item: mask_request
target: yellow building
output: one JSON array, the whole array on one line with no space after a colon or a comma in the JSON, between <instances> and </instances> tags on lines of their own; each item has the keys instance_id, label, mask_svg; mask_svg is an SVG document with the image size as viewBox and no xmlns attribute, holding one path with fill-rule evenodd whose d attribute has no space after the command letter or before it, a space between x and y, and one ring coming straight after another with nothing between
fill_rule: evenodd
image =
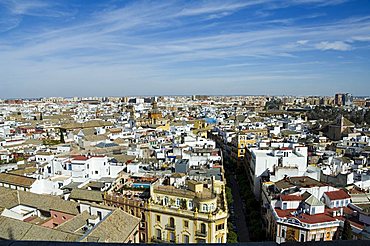
<instances>
[{"instance_id":1,"label":"yellow building","mask_svg":"<svg viewBox=\"0 0 370 246\"><path fill-rule=\"evenodd\" d=\"M280 241L277 242L294 241L300 242L313 241L332 241L335 233L338 229L339 225L339 222L333 222L328 226L326 225L320 228L316 229L302 228L299 226L292 225L281 223L277 224L277 237Z\"/></svg>"},{"instance_id":2,"label":"yellow building","mask_svg":"<svg viewBox=\"0 0 370 246\"><path fill-rule=\"evenodd\" d=\"M236 134L236 135L232 140L231 147L232 145L232 151L231 156L234 161L238 159L244 158L246 149L249 145L254 145L256 142L258 138L264 137L268 135L268 130L264 128L262 129L252 129L244 130Z\"/></svg>"},{"instance_id":3,"label":"yellow building","mask_svg":"<svg viewBox=\"0 0 370 246\"><path fill-rule=\"evenodd\" d=\"M166 242L169 243L226 243L227 235L227 221L228 215L224 189L224 183L221 181L213 180L208 189L207 184L190 180L187 183L187 189L181 189L173 186L155 185L151 187L151 197L147 205L148 213L148 236L149 242L160 243Z\"/></svg>"}]
</instances>

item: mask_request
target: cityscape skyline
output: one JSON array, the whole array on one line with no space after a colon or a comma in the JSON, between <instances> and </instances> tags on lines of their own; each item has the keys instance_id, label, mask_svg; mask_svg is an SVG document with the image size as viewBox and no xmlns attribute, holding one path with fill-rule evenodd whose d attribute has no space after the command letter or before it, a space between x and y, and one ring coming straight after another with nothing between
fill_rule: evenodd
<instances>
[{"instance_id":1,"label":"cityscape skyline","mask_svg":"<svg viewBox=\"0 0 370 246\"><path fill-rule=\"evenodd\" d=\"M105 1L92 1L82 4L77 1L35 1L21 2L13 0L8 0L0 2L0 53L2 57L0 62L1 84L0 98L32 98L58 96L65 97L151 95L190 95L195 94L218 95L315 95L319 96L332 95L341 90L356 95L365 96L370 94L369 72L370 62L370 9L363 6L369 5L370 1L322 0L298 0L279 3L269 0L247 1Z\"/></svg>"},{"instance_id":2,"label":"cityscape skyline","mask_svg":"<svg viewBox=\"0 0 370 246\"><path fill-rule=\"evenodd\" d=\"M132 95L110 96L93 96L95 95L87 96L80 96L70 97L72 96L66 97L61 96L29 97L20 97L0 98L0 100L36 100L52 98L58 98L71 99L75 98L84 99L93 99L97 98L101 99L108 98L106 99L113 98L145 98L168 97L184 97L203 96L211 98L220 97L231 97L229 98L236 97L275 97L279 98L279 97L283 98L290 97L300 98L301 97L308 98L312 97L313 98L333 98L336 96L334 95L278 95L252 95L232 94L226 95L218 94L220 95L215 94L211 95L201 94L195 94L191 95L187 94L170 95L162 94L164 95L155 94L151 94L153 95L147 94L149 95ZM367 99L370 97L367 95L354 95L350 94L355 98Z\"/></svg>"}]
</instances>

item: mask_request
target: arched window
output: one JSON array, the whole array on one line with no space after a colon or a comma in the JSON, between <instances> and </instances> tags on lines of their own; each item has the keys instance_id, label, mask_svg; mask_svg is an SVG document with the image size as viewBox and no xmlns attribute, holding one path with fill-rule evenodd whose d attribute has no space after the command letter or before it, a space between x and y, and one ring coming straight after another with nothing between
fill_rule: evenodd
<instances>
[{"instance_id":1,"label":"arched window","mask_svg":"<svg viewBox=\"0 0 370 246\"><path fill-rule=\"evenodd\" d=\"M145 213L143 212L141 212L141 221L145 221Z\"/></svg>"},{"instance_id":2,"label":"arched window","mask_svg":"<svg viewBox=\"0 0 370 246\"><path fill-rule=\"evenodd\" d=\"M173 217L172 216L169 220L169 223L172 228L176 227L175 226L175 221Z\"/></svg>"}]
</instances>

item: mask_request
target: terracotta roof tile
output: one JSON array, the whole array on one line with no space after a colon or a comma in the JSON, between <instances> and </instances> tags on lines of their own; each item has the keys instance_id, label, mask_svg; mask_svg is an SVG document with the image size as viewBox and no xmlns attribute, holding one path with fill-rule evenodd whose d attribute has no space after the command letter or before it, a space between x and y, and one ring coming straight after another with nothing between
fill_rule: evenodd
<instances>
[{"instance_id":1,"label":"terracotta roof tile","mask_svg":"<svg viewBox=\"0 0 370 246\"><path fill-rule=\"evenodd\" d=\"M280 197L282 201L301 201L303 199L302 196L298 195L281 195Z\"/></svg>"},{"instance_id":2,"label":"terracotta roof tile","mask_svg":"<svg viewBox=\"0 0 370 246\"><path fill-rule=\"evenodd\" d=\"M325 193L329 198L331 200L337 200L346 199L350 198L350 197L347 192L346 192L343 190L339 190L337 191L325 192Z\"/></svg>"}]
</instances>

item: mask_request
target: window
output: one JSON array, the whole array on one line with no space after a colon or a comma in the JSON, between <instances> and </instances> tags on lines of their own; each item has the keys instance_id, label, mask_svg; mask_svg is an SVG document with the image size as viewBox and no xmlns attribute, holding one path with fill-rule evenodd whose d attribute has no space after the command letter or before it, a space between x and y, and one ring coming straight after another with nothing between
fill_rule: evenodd
<instances>
[{"instance_id":1,"label":"window","mask_svg":"<svg viewBox=\"0 0 370 246\"><path fill-rule=\"evenodd\" d=\"M201 233L205 234L206 232L206 226L203 222L201 225Z\"/></svg>"},{"instance_id":2,"label":"window","mask_svg":"<svg viewBox=\"0 0 370 246\"><path fill-rule=\"evenodd\" d=\"M174 218L171 217L169 220L169 224L171 228L174 228L175 226L175 222Z\"/></svg>"},{"instance_id":3,"label":"window","mask_svg":"<svg viewBox=\"0 0 370 246\"><path fill-rule=\"evenodd\" d=\"M336 201L336 207L339 207L339 201Z\"/></svg>"},{"instance_id":4,"label":"window","mask_svg":"<svg viewBox=\"0 0 370 246\"><path fill-rule=\"evenodd\" d=\"M170 232L169 237L170 242L174 243L175 241L175 233L174 232Z\"/></svg>"},{"instance_id":5,"label":"window","mask_svg":"<svg viewBox=\"0 0 370 246\"><path fill-rule=\"evenodd\" d=\"M311 241L315 241L316 239L316 234L312 234L312 236Z\"/></svg>"},{"instance_id":6,"label":"window","mask_svg":"<svg viewBox=\"0 0 370 246\"><path fill-rule=\"evenodd\" d=\"M98 171L95 171L95 174L98 174Z\"/></svg>"},{"instance_id":7,"label":"window","mask_svg":"<svg viewBox=\"0 0 370 246\"><path fill-rule=\"evenodd\" d=\"M224 223L217 225L216 226L216 231L223 230L224 228Z\"/></svg>"},{"instance_id":8,"label":"window","mask_svg":"<svg viewBox=\"0 0 370 246\"><path fill-rule=\"evenodd\" d=\"M168 203L168 197L164 197L163 201L163 205L165 205L165 207Z\"/></svg>"},{"instance_id":9,"label":"window","mask_svg":"<svg viewBox=\"0 0 370 246\"><path fill-rule=\"evenodd\" d=\"M187 235L183 235L183 243L187 244L188 242L189 244L189 236Z\"/></svg>"},{"instance_id":10,"label":"window","mask_svg":"<svg viewBox=\"0 0 370 246\"><path fill-rule=\"evenodd\" d=\"M203 204L203 211L206 212L208 211L208 205L207 204Z\"/></svg>"},{"instance_id":11,"label":"window","mask_svg":"<svg viewBox=\"0 0 370 246\"><path fill-rule=\"evenodd\" d=\"M159 222L161 221L160 215L157 215L156 217L156 221Z\"/></svg>"},{"instance_id":12,"label":"window","mask_svg":"<svg viewBox=\"0 0 370 246\"><path fill-rule=\"evenodd\" d=\"M283 203L282 205L284 206L282 206L283 208L281 209L286 210L287 208L287 203Z\"/></svg>"},{"instance_id":13,"label":"window","mask_svg":"<svg viewBox=\"0 0 370 246\"><path fill-rule=\"evenodd\" d=\"M286 232L284 228L283 228L281 233L281 237L285 238L286 234Z\"/></svg>"},{"instance_id":14,"label":"window","mask_svg":"<svg viewBox=\"0 0 370 246\"><path fill-rule=\"evenodd\" d=\"M87 164L87 169L89 169L89 164Z\"/></svg>"},{"instance_id":15,"label":"window","mask_svg":"<svg viewBox=\"0 0 370 246\"><path fill-rule=\"evenodd\" d=\"M156 229L156 237L159 241L160 240L162 239L162 235L160 234L162 234L160 229Z\"/></svg>"},{"instance_id":16,"label":"window","mask_svg":"<svg viewBox=\"0 0 370 246\"><path fill-rule=\"evenodd\" d=\"M178 197L176 200L176 206L179 207L180 207L180 199Z\"/></svg>"},{"instance_id":17,"label":"window","mask_svg":"<svg viewBox=\"0 0 370 246\"><path fill-rule=\"evenodd\" d=\"M188 206L188 207L191 211L193 208L193 202L191 201L189 201Z\"/></svg>"},{"instance_id":18,"label":"window","mask_svg":"<svg viewBox=\"0 0 370 246\"><path fill-rule=\"evenodd\" d=\"M66 220L66 217L64 216L61 217L63 218L61 219Z\"/></svg>"},{"instance_id":19,"label":"window","mask_svg":"<svg viewBox=\"0 0 370 246\"><path fill-rule=\"evenodd\" d=\"M312 207L312 214L315 214L315 207Z\"/></svg>"},{"instance_id":20,"label":"window","mask_svg":"<svg viewBox=\"0 0 370 246\"><path fill-rule=\"evenodd\" d=\"M300 241L300 242L304 242L305 238L304 234L301 234Z\"/></svg>"},{"instance_id":21,"label":"window","mask_svg":"<svg viewBox=\"0 0 370 246\"><path fill-rule=\"evenodd\" d=\"M99 218L99 220L102 220L102 212L101 211L97 211L97 214Z\"/></svg>"},{"instance_id":22,"label":"window","mask_svg":"<svg viewBox=\"0 0 370 246\"><path fill-rule=\"evenodd\" d=\"M54 214L54 217L57 218L58 217L57 214Z\"/></svg>"},{"instance_id":23,"label":"window","mask_svg":"<svg viewBox=\"0 0 370 246\"><path fill-rule=\"evenodd\" d=\"M189 221L185 220L184 221L184 226L185 228L189 228Z\"/></svg>"}]
</instances>

